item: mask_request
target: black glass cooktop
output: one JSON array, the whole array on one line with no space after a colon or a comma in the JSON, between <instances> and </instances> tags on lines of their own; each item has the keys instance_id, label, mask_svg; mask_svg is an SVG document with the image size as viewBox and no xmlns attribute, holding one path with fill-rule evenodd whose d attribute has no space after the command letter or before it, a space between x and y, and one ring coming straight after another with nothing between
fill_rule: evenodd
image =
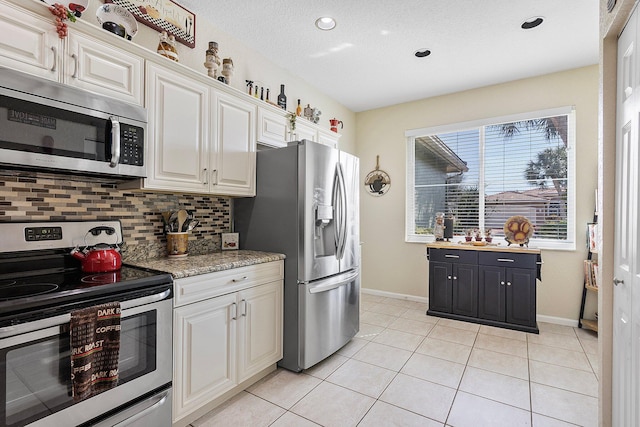
<instances>
[{"instance_id":1,"label":"black glass cooktop","mask_svg":"<svg viewBox=\"0 0 640 427\"><path fill-rule=\"evenodd\" d=\"M14 317L22 317L31 311L48 312L67 310L71 307L81 305L86 306L111 300L116 301L133 298L149 289L172 284L172 277L168 274L134 267L124 266L118 270L105 273L82 273L79 263L69 257L47 256L38 260L14 259L0 259L0 324L5 324Z\"/></svg>"}]
</instances>

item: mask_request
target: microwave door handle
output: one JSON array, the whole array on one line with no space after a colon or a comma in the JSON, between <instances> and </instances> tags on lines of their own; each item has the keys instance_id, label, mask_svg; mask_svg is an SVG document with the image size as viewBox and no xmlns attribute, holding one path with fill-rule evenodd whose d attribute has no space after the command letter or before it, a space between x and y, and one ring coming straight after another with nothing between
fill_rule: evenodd
<instances>
[{"instance_id":1,"label":"microwave door handle","mask_svg":"<svg viewBox=\"0 0 640 427\"><path fill-rule=\"evenodd\" d=\"M115 168L119 164L120 158L120 122L113 116L108 119L111 123L111 156L110 167Z\"/></svg>"}]
</instances>

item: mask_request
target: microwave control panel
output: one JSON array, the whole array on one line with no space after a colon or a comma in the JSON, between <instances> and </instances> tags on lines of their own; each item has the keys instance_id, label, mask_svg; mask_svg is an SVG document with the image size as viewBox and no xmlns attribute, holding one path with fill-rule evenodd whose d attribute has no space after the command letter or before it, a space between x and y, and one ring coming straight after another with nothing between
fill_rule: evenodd
<instances>
[{"instance_id":1,"label":"microwave control panel","mask_svg":"<svg viewBox=\"0 0 640 427\"><path fill-rule=\"evenodd\" d=\"M120 163L137 166L143 166L144 164L143 160L144 154L144 128L129 125L121 124L120 136L121 144L121 154Z\"/></svg>"}]
</instances>

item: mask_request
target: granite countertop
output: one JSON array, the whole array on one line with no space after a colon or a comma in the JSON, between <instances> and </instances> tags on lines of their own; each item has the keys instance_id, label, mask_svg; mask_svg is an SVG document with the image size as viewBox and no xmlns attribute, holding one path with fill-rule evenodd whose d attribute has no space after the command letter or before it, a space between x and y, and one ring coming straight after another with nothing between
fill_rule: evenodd
<instances>
[{"instance_id":1,"label":"granite countertop","mask_svg":"<svg viewBox=\"0 0 640 427\"><path fill-rule=\"evenodd\" d=\"M128 265L150 269L169 273L176 279L242 267L285 259L285 255L277 253L266 252L247 250L236 250L232 251L222 251L199 255L192 255L182 258L176 258L164 257L141 259L130 259L125 262Z\"/></svg>"},{"instance_id":2,"label":"granite countertop","mask_svg":"<svg viewBox=\"0 0 640 427\"><path fill-rule=\"evenodd\" d=\"M528 253L539 254L542 252L537 248L523 247L516 245L507 246L499 243L480 245L476 245L470 242L462 242L458 243L452 242L434 242L425 244L428 248L447 249L458 249L465 250L486 251L500 252L523 253Z\"/></svg>"}]
</instances>

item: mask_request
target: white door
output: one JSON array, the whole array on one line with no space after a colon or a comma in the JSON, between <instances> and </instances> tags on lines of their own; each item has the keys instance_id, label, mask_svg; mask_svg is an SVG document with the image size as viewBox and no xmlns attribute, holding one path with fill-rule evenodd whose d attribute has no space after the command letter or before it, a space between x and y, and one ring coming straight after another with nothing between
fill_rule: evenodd
<instances>
[{"instance_id":1,"label":"white door","mask_svg":"<svg viewBox=\"0 0 640 427\"><path fill-rule=\"evenodd\" d=\"M146 105L148 110L147 165L147 177L145 181L145 188L164 190L207 192L209 188L208 175L209 131L209 87L196 81L152 63L148 63L146 77Z\"/></svg>"},{"instance_id":2,"label":"white door","mask_svg":"<svg viewBox=\"0 0 640 427\"><path fill-rule=\"evenodd\" d=\"M214 194L237 196L255 196L255 186L256 144L255 132L256 124L256 106L248 101L221 92L213 91L212 125L214 138L214 147L211 152L212 156L211 190Z\"/></svg>"},{"instance_id":3,"label":"white door","mask_svg":"<svg viewBox=\"0 0 640 427\"><path fill-rule=\"evenodd\" d=\"M635 404L640 397L639 365L640 361L640 285L639 275L640 271L639 254L637 247L640 228L638 224L638 192L640 188L638 184L638 135L640 123L638 119L640 112L639 62L637 52L639 37L638 38L637 9L633 14L618 41L618 66L616 158L616 200L615 205L614 290L613 325L613 373L612 382L613 426L637 426L640 422L639 405Z\"/></svg>"},{"instance_id":4,"label":"white door","mask_svg":"<svg viewBox=\"0 0 640 427\"><path fill-rule=\"evenodd\" d=\"M173 416L174 422L198 409L232 388L237 384L236 371L236 319L237 313L236 294L234 293L179 307L174 310L174 395Z\"/></svg>"},{"instance_id":5,"label":"white door","mask_svg":"<svg viewBox=\"0 0 640 427\"><path fill-rule=\"evenodd\" d=\"M238 382L241 382L276 362L282 358L283 320L283 311L282 307L283 301L283 282L281 280L244 290L238 293L238 327L239 331L238 338Z\"/></svg>"}]
</instances>

